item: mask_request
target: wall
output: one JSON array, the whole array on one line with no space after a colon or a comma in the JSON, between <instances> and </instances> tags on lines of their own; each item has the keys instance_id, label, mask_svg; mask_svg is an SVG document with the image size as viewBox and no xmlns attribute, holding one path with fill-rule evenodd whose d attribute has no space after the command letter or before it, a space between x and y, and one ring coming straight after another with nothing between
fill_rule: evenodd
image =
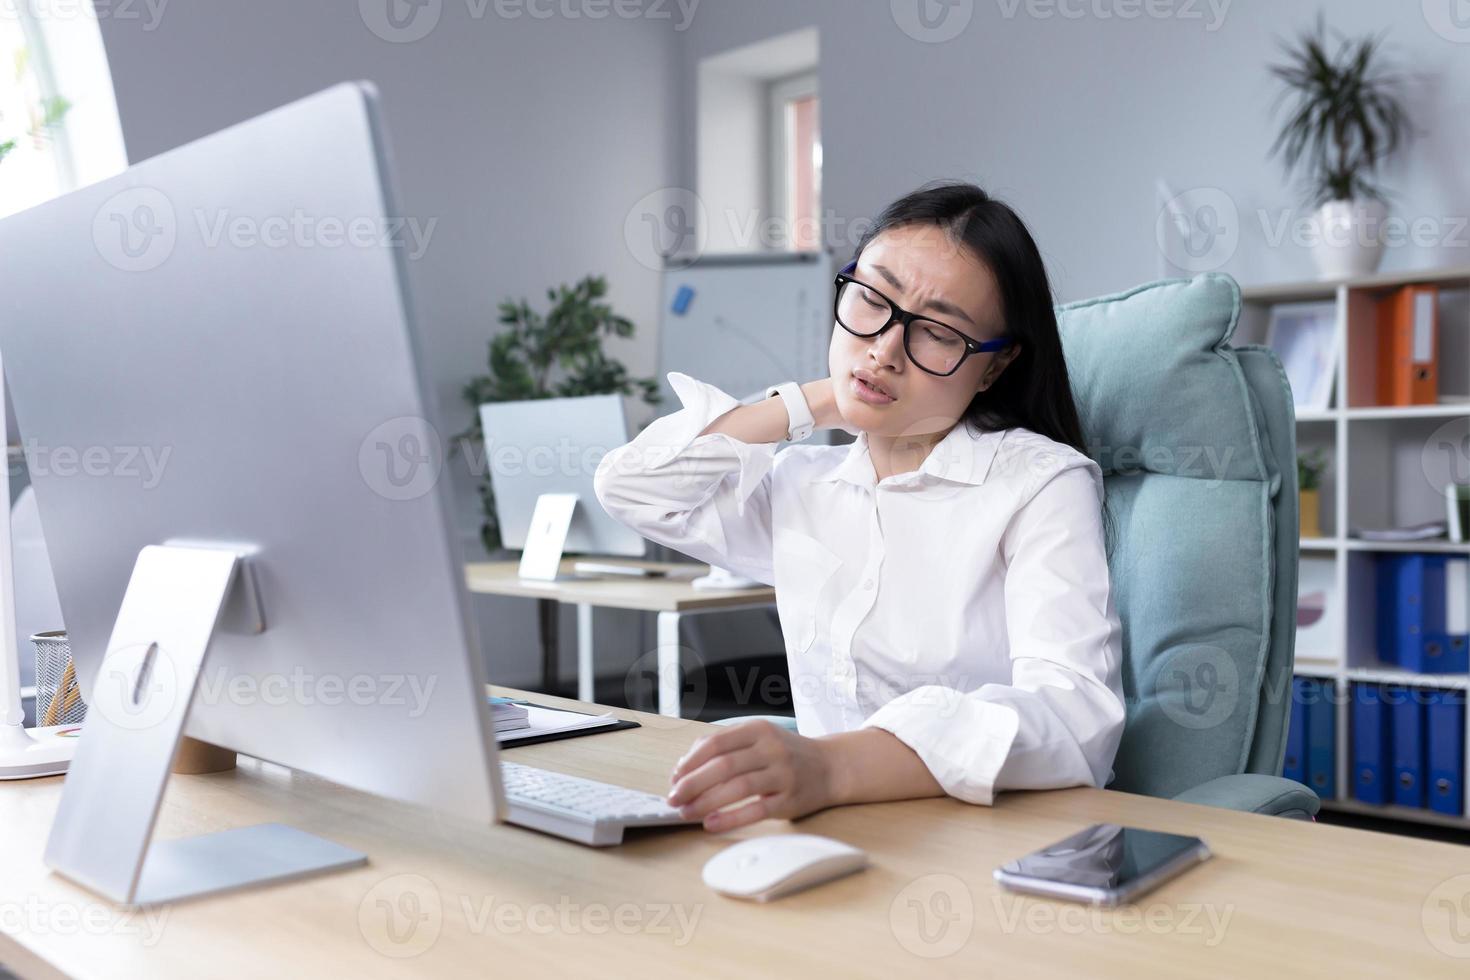
<instances>
[{"instance_id":1,"label":"wall","mask_svg":"<svg viewBox=\"0 0 1470 980\"><path fill-rule=\"evenodd\" d=\"M424 348L444 420L456 430L471 421L459 387L482 367L500 299L523 296L541 304L547 287L595 272L609 277L614 305L640 325L647 342L615 345L635 374L652 374L657 275L624 246L624 220L641 196L672 181L672 119L677 115L675 20L660 17L538 18L525 6L452 0L401 9L439 15L431 31L413 42L387 41L368 27L375 1L326 3L270 0L197 3L98 5L130 160L140 160L345 79L370 78L380 89L395 158L402 208L407 216L438 220L422 258L410 263L410 282L424 332ZM492 677L506 683L531 683L538 675L532 603L477 598L483 635L497 637L491 656ZM471 554L477 546L478 500L462 463L455 474L460 528ZM637 617L608 613L606 635L629 634L628 648L642 644ZM574 625L568 617L563 631L569 672ZM374 23L388 37L404 37L389 30L380 5Z\"/></svg>"},{"instance_id":2,"label":"wall","mask_svg":"<svg viewBox=\"0 0 1470 980\"><path fill-rule=\"evenodd\" d=\"M694 78L699 59L787 31L814 25L820 32L825 209L831 218L827 241L849 251L865 222L891 200L933 178L972 178L1018 208L1048 259L1058 297L1068 301L1125 288L1165 272L1157 239L1155 178L1164 177L1177 190L1215 188L1189 198L1192 205L1219 203L1219 241L1194 264L1221 268L1247 284L1314 277L1308 252L1278 230L1307 215L1277 162L1266 158L1277 126L1271 112L1277 89L1265 66L1278 58L1277 38L1293 36L1326 7L1331 26L1354 36L1386 29L1390 52L1409 75L1413 112L1424 135L1382 177L1398 195L1394 213L1420 222L1427 248L1408 243L1387 255L1384 270L1470 263L1470 127L1470 25L1456 33L1449 18L1454 0L1388 3L1377 0L1149 0L803 0L704 0L683 42L684 78ZM690 181L695 173L692 120L686 118L680 172ZM921 5L940 20L931 33L917 17ZM1191 216L1208 227L1212 215L1201 211Z\"/></svg>"},{"instance_id":3,"label":"wall","mask_svg":"<svg viewBox=\"0 0 1470 980\"><path fill-rule=\"evenodd\" d=\"M421 9L440 12L437 26L420 41L393 44L371 33L360 13L380 0L330 5L273 0L166 4L160 18L104 19L103 28L130 155L137 160L345 78L370 77L382 89L407 214L440 218L430 249L411 271L437 393L448 418L467 422L458 386L481 365L497 300L510 295L539 299L545 286L597 270L610 276L616 304L639 322L643 336L617 348L638 375L655 371L657 273L624 233L649 194L696 183L696 82L700 59L807 26L820 29L827 242L846 251L884 203L930 179L973 178L1018 208L1039 241L1063 301L1120 289L1165 272L1157 235L1156 178L1224 200L1218 245L1206 260L1248 284L1312 276L1306 249L1271 236L1304 213L1276 162L1268 160L1275 87L1264 66L1277 57L1276 40L1309 24L1321 4L1294 0L706 0L641 5L661 18L530 17L527 4L432 0ZM1424 11L1439 11L1435 1L1333 0L1332 25L1355 35L1387 28L1392 53L1412 72L1413 107L1424 136L1384 175L1400 215L1428 222L1430 245L1394 248L1384 269L1470 263L1463 218L1470 210L1470 44L1437 34ZM530 683L534 674L534 615L526 603L477 600L483 627L498 639L490 667L499 679ZM636 616L607 613L598 618L611 665L647 646L651 634ZM721 631L732 648L769 648L770 631L751 616ZM472 538L476 520L471 481L459 474L462 532ZM929 30L918 20L919 3L941 19ZM570 617L564 619L564 665L570 666ZM1456 35L1444 0L1441 31Z\"/></svg>"}]
</instances>

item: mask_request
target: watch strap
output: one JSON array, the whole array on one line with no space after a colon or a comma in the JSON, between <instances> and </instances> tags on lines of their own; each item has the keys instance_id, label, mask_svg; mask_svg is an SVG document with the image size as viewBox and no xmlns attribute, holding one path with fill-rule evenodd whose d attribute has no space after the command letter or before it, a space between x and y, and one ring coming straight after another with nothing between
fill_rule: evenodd
<instances>
[{"instance_id":1,"label":"watch strap","mask_svg":"<svg viewBox=\"0 0 1470 980\"><path fill-rule=\"evenodd\" d=\"M794 382L788 382L768 387L765 397L780 396L787 412L788 422L787 440L793 442L802 441L810 436L815 427L815 420L800 386Z\"/></svg>"}]
</instances>

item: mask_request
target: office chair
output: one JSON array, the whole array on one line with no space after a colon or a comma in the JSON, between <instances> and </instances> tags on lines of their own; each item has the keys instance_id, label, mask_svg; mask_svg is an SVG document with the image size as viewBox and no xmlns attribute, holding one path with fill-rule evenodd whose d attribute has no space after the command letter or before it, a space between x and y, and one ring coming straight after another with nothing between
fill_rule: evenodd
<instances>
[{"instance_id":1,"label":"office chair","mask_svg":"<svg viewBox=\"0 0 1470 980\"><path fill-rule=\"evenodd\" d=\"M1063 347L1090 455L1103 467L1113 593L1123 630L1123 677L1128 718L1109 788L1303 820L1316 814L1320 801L1308 787L1281 777L1294 657L1299 532L1294 405L1285 374L1274 353L1265 347L1229 345L1240 314L1240 289L1227 274L1149 283L1124 292L1058 308ZM794 719L756 715L794 729Z\"/></svg>"}]
</instances>

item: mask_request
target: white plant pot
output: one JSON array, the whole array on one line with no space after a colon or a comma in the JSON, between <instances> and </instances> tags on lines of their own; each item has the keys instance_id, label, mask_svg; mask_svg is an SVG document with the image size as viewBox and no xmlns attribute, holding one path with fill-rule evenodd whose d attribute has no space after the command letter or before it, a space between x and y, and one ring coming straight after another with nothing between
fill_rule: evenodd
<instances>
[{"instance_id":1,"label":"white plant pot","mask_svg":"<svg viewBox=\"0 0 1470 980\"><path fill-rule=\"evenodd\" d=\"M1384 249L1383 228L1387 210L1382 200L1333 200L1322 205L1314 216L1316 236L1312 246L1312 255L1322 278L1330 280L1348 279L1373 274L1381 263Z\"/></svg>"}]
</instances>

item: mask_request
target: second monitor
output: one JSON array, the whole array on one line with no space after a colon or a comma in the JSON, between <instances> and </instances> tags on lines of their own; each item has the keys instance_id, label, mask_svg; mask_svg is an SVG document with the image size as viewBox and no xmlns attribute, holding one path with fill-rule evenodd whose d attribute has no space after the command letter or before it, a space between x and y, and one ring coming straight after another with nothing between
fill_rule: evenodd
<instances>
[{"instance_id":1,"label":"second monitor","mask_svg":"<svg viewBox=\"0 0 1470 980\"><path fill-rule=\"evenodd\" d=\"M538 501L545 494L575 494L577 499L562 548L566 552L641 558L646 554L646 539L610 517L598 503L592 482L601 458L628 440L622 397L614 394L579 397L488 403L479 407L485 442L485 464L491 479L502 543L508 549L525 550Z\"/></svg>"}]
</instances>

